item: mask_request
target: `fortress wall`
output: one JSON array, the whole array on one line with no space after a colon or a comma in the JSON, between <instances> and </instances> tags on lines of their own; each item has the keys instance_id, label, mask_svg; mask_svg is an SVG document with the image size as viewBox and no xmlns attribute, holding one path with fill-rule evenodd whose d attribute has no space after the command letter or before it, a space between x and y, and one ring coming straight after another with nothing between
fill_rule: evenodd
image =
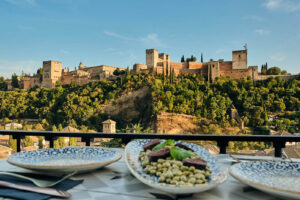
<instances>
[{"instance_id":1,"label":"fortress wall","mask_svg":"<svg viewBox=\"0 0 300 200\"><path fill-rule=\"evenodd\" d=\"M188 63L184 62L183 63L179 62L170 62L170 67L176 69L187 69L188 67Z\"/></svg>"},{"instance_id":2,"label":"fortress wall","mask_svg":"<svg viewBox=\"0 0 300 200\"><path fill-rule=\"evenodd\" d=\"M220 72L220 76L227 77L225 76L229 76L233 79L238 79L245 78L245 80L248 76L252 77L252 69L250 68L246 69L237 69L228 71L226 70L221 70Z\"/></svg>"},{"instance_id":3,"label":"fortress wall","mask_svg":"<svg viewBox=\"0 0 300 200\"><path fill-rule=\"evenodd\" d=\"M230 70L231 72L232 68L232 62L230 61L226 61L224 62L220 62L220 70L223 71L229 71Z\"/></svg>"},{"instance_id":4,"label":"fortress wall","mask_svg":"<svg viewBox=\"0 0 300 200\"><path fill-rule=\"evenodd\" d=\"M296 78L300 77L300 75L298 74L294 75L259 75L254 79L257 80L267 80L265 79L280 77L284 80L296 79Z\"/></svg>"},{"instance_id":5,"label":"fortress wall","mask_svg":"<svg viewBox=\"0 0 300 200\"><path fill-rule=\"evenodd\" d=\"M20 81L20 85L22 89L29 89L35 87L33 86L37 86L40 87L41 85L40 77L32 76L34 77L24 77L24 79Z\"/></svg>"},{"instance_id":6,"label":"fortress wall","mask_svg":"<svg viewBox=\"0 0 300 200\"><path fill-rule=\"evenodd\" d=\"M193 62L189 62L188 65L189 65L189 69L201 69L206 67L207 69L207 63Z\"/></svg>"},{"instance_id":7,"label":"fortress wall","mask_svg":"<svg viewBox=\"0 0 300 200\"><path fill-rule=\"evenodd\" d=\"M176 76L180 74L181 73L179 69L174 69L174 74L175 72Z\"/></svg>"},{"instance_id":8,"label":"fortress wall","mask_svg":"<svg viewBox=\"0 0 300 200\"><path fill-rule=\"evenodd\" d=\"M67 84L71 84L71 83L73 79L73 75L69 74L64 74L62 77L62 83L63 85Z\"/></svg>"},{"instance_id":9,"label":"fortress wall","mask_svg":"<svg viewBox=\"0 0 300 200\"><path fill-rule=\"evenodd\" d=\"M184 74L193 73L201 74L199 73L203 70L199 69L182 69L180 72Z\"/></svg>"},{"instance_id":10,"label":"fortress wall","mask_svg":"<svg viewBox=\"0 0 300 200\"><path fill-rule=\"evenodd\" d=\"M34 76L36 77L31 77L30 82L30 86L31 88L36 86L41 87L41 83L42 85L41 80L39 76Z\"/></svg>"},{"instance_id":11,"label":"fortress wall","mask_svg":"<svg viewBox=\"0 0 300 200\"><path fill-rule=\"evenodd\" d=\"M148 69L147 65L141 64L136 64L133 66L133 70L138 73L139 72L144 71L142 70L147 70Z\"/></svg>"}]
</instances>

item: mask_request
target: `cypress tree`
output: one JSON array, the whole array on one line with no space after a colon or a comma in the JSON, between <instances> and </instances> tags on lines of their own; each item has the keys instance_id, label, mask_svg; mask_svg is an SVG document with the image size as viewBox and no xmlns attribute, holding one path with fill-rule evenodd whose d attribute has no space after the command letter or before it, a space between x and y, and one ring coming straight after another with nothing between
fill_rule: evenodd
<instances>
[{"instance_id":1,"label":"cypress tree","mask_svg":"<svg viewBox=\"0 0 300 200\"><path fill-rule=\"evenodd\" d=\"M182 54L181 61L181 62L185 62L184 54L183 56Z\"/></svg>"},{"instance_id":2,"label":"cypress tree","mask_svg":"<svg viewBox=\"0 0 300 200\"><path fill-rule=\"evenodd\" d=\"M170 75L169 74L168 65L166 68L166 76Z\"/></svg>"},{"instance_id":3,"label":"cypress tree","mask_svg":"<svg viewBox=\"0 0 300 200\"><path fill-rule=\"evenodd\" d=\"M203 53L201 53L201 63L203 63Z\"/></svg>"}]
</instances>

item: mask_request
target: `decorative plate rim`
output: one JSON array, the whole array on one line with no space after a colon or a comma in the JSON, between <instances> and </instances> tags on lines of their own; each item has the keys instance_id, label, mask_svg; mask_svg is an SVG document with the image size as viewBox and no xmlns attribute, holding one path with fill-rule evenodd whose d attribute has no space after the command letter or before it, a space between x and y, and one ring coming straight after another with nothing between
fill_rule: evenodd
<instances>
[{"instance_id":1,"label":"decorative plate rim","mask_svg":"<svg viewBox=\"0 0 300 200\"><path fill-rule=\"evenodd\" d=\"M291 190L286 189L282 189L277 187L268 186L264 184L254 182L244 178L240 177L233 172L233 168L239 166L237 165L246 164L244 163L237 163L231 166L230 165L229 171L230 175L236 179L249 185L255 187L259 188L260 187L265 188L263 189L271 190L279 192L289 193L293 194L300 195L300 190L299 192ZM284 162L288 162L286 161L249 161L249 163L254 163L271 162L278 162L276 163Z\"/></svg>"},{"instance_id":2,"label":"decorative plate rim","mask_svg":"<svg viewBox=\"0 0 300 200\"><path fill-rule=\"evenodd\" d=\"M24 164L16 162L10 160L10 158L18 153L12 155L8 157L7 162L13 165L26 168L37 169L64 169L72 167L80 167L89 166L93 166L101 164L109 164L113 162L115 162L121 159L122 157L122 155L118 152L117 151L99 147L88 147L84 146L87 148L94 148L103 149L116 153L117 157L114 159L106 161L92 162L94 163L79 164L61 165L36 165ZM57 149L74 148L79 148L76 146L67 146L69 147L59 148L55 148L43 149L28 151L26 152L41 151L46 151L52 149Z\"/></svg>"},{"instance_id":3,"label":"decorative plate rim","mask_svg":"<svg viewBox=\"0 0 300 200\"><path fill-rule=\"evenodd\" d=\"M132 167L128 160L127 154L130 154L126 151L128 151L127 145L126 144L125 151L125 162L128 168L133 175L142 182L146 184L151 184L157 186L155 187L159 187L161 186L165 188L171 189L178 188L182 189L199 188L205 188L209 189L214 187L225 182L226 181L228 176L225 169L222 168L222 166L220 166L222 169L222 171L219 176L220 177L217 181L213 181L210 183L201 184L189 185L173 185L165 183L160 183L154 182L143 177L136 172ZM129 143L136 141L137 140L134 140ZM211 156L213 156L212 153ZM194 145L196 145L195 143ZM199 144L198 146L200 146Z\"/></svg>"}]
</instances>

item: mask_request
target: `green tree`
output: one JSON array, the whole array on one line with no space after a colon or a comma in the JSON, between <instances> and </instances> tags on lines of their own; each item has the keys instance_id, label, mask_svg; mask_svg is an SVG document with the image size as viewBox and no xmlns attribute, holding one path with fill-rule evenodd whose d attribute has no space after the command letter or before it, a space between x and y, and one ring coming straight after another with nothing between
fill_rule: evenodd
<instances>
[{"instance_id":1,"label":"green tree","mask_svg":"<svg viewBox=\"0 0 300 200\"><path fill-rule=\"evenodd\" d=\"M201 63L203 63L203 53L201 53Z\"/></svg>"},{"instance_id":2,"label":"green tree","mask_svg":"<svg viewBox=\"0 0 300 200\"><path fill-rule=\"evenodd\" d=\"M288 75L288 72L286 70L282 70L281 73L281 75Z\"/></svg>"},{"instance_id":3,"label":"green tree","mask_svg":"<svg viewBox=\"0 0 300 200\"><path fill-rule=\"evenodd\" d=\"M4 77L0 77L0 90L5 91L7 91L8 87L6 80L5 81Z\"/></svg>"},{"instance_id":4,"label":"green tree","mask_svg":"<svg viewBox=\"0 0 300 200\"><path fill-rule=\"evenodd\" d=\"M39 149L43 149L43 142L44 138L41 136L39 136L38 139L38 145Z\"/></svg>"},{"instance_id":5,"label":"green tree","mask_svg":"<svg viewBox=\"0 0 300 200\"><path fill-rule=\"evenodd\" d=\"M18 76L14 73L12 76L12 83L11 83L13 88L19 88L19 83Z\"/></svg>"},{"instance_id":6,"label":"green tree","mask_svg":"<svg viewBox=\"0 0 300 200\"><path fill-rule=\"evenodd\" d=\"M17 151L17 143L16 139L13 139L13 138L10 134L9 139L9 147L15 151Z\"/></svg>"},{"instance_id":7,"label":"green tree","mask_svg":"<svg viewBox=\"0 0 300 200\"><path fill-rule=\"evenodd\" d=\"M77 86L77 82L74 80L72 80L70 86L72 88L78 87Z\"/></svg>"},{"instance_id":8,"label":"green tree","mask_svg":"<svg viewBox=\"0 0 300 200\"><path fill-rule=\"evenodd\" d=\"M279 67L272 67L267 70L267 75L280 75L281 73L281 71Z\"/></svg>"},{"instance_id":9,"label":"green tree","mask_svg":"<svg viewBox=\"0 0 300 200\"><path fill-rule=\"evenodd\" d=\"M62 82L60 81L56 81L55 87L62 87Z\"/></svg>"},{"instance_id":10,"label":"green tree","mask_svg":"<svg viewBox=\"0 0 300 200\"><path fill-rule=\"evenodd\" d=\"M69 146L75 146L76 144L77 138L75 137L70 137L69 140Z\"/></svg>"},{"instance_id":11,"label":"green tree","mask_svg":"<svg viewBox=\"0 0 300 200\"><path fill-rule=\"evenodd\" d=\"M185 62L184 54L183 56L182 54L181 61L181 62Z\"/></svg>"}]
</instances>

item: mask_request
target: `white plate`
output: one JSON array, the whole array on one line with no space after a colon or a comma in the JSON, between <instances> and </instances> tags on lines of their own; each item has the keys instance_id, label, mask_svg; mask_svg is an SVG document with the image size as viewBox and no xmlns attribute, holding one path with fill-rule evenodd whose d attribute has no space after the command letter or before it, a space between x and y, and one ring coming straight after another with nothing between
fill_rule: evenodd
<instances>
[{"instance_id":1,"label":"white plate","mask_svg":"<svg viewBox=\"0 0 300 200\"><path fill-rule=\"evenodd\" d=\"M199 184L191 186L178 186L165 183L160 183L157 176L147 174L144 170L138 158L140 153L143 149L143 145L147 144L151 140L147 139L148 140L139 140L133 141L126 145L125 152L125 161L131 173L139 180L145 184L149 186L169 193L178 194L183 194L196 193L211 189L219 184L223 183L227 179L227 174L218 163L215 157L202 147L194 144L181 142L180 143L184 144L189 147L193 149L201 158L205 160L210 168L211 172L211 178L204 184Z\"/></svg>"},{"instance_id":2,"label":"white plate","mask_svg":"<svg viewBox=\"0 0 300 200\"><path fill-rule=\"evenodd\" d=\"M11 164L24 168L37 171L41 171L49 173L56 172L63 173L67 173L75 171L79 173L88 171L100 168L105 166L113 162L117 161L121 158L121 154L115 151L107 149L94 147L78 146L69 146L71 147L59 148L55 148L40 150L30 151L17 153L10 156L7 161Z\"/></svg>"},{"instance_id":3,"label":"white plate","mask_svg":"<svg viewBox=\"0 0 300 200\"><path fill-rule=\"evenodd\" d=\"M259 190L269 193L273 195L287 198L300 199L300 163L291 162L285 161L255 161L253 162L245 162L236 164L230 167L229 171L232 176L237 179L244 183L249 185Z\"/></svg>"}]
</instances>

